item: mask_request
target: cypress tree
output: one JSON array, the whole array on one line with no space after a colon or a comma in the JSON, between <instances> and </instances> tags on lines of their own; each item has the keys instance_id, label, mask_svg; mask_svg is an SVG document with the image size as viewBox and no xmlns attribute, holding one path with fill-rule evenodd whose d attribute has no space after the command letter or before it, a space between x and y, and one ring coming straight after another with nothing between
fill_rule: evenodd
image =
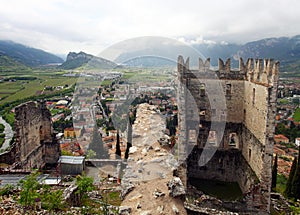
<instances>
[{"instance_id":1,"label":"cypress tree","mask_svg":"<svg viewBox=\"0 0 300 215\"><path fill-rule=\"evenodd\" d=\"M278 158L277 153L274 160L274 163L272 169L272 180L271 189L274 190L276 189L277 176L277 172L278 164L277 164L278 162Z\"/></svg>"},{"instance_id":2,"label":"cypress tree","mask_svg":"<svg viewBox=\"0 0 300 215\"><path fill-rule=\"evenodd\" d=\"M284 192L286 196L290 198L293 197L292 190L292 184L294 176L296 171L297 163L297 157L295 157L292 164L288 179L286 184L286 188Z\"/></svg>"},{"instance_id":3,"label":"cypress tree","mask_svg":"<svg viewBox=\"0 0 300 215\"><path fill-rule=\"evenodd\" d=\"M125 153L125 159L127 160L129 156L129 150L132 145L132 144L128 142L127 145Z\"/></svg>"},{"instance_id":4,"label":"cypress tree","mask_svg":"<svg viewBox=\"0 0 300 215\"><path fill-rule=\"evenodd\" d=\"M125 153L125 159L127 160L129 156L129 150L132 145L132 125L130 119L128 123L127 138L127 145Z\"/></svg>"},{"instance_id":5,"label":"cypress tree","mask_svg":"<svg viewBox=\"0 0 300 215\"><path fill-rule=\"evenodd\" d=\"M109 156L107 150L104 149L102 138L100 134L99 133L97 125L95 124L93 131L93 135L91 143L90 143L88 148L89 150L93 150L96 154L95 158L100 159L105 159L109 158Z\"/></svg>"},{"instance_id":6,"label":"cypress tree","mask_svg":"<svg viewBox=\"0 0 300 215\"><path fill-rule=\"evenodd\" d=\"M117 139L116 146L116 150L115 154L121 158L121 153L120 144L120 140L119 131L117 131Z\"/></svg>"},{"instance_id":7,"label":"cypress tree","mask_svg":"<svg viewBox=\"0 0 300 215\"><path fill-rule=\"evenodd\" d=\"M300 199L300 148L299 146L298 156L298 160L294 176L293 175L292 186L292 195L295 199L296 200Z\"/></svg>"}]
</instances>

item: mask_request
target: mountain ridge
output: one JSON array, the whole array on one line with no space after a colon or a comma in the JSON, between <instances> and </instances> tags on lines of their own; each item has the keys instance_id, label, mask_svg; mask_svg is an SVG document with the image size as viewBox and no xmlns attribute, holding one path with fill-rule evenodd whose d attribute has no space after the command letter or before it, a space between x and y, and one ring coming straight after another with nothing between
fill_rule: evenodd
<instances>
[{"instance_id":1,"label":"mountain ridge","mask_svg":"<svg viewBox=\"0 0 300 215\"><path fill-rule=\"evenodd\" d=\"M87 69L99 68L104 69L110 69L114 68L118 65L113 62L103 58L94 56L90 54L88 54L82 51L81 51L77 53L75 52L69 52L69 54L67 56L66 60L63 64L59 66L59 68L64 69L75 69L81 67L83 67Z\"/></svg>"},{"instance_id":2,"label":"mountain ridge","mask_svg":"<svg viewBox=\"0 0 300 215\"><path fill-rule=\"evenodd\" d=\"M26 46L22 44L7 40L0 40L0 54L7 56L12 59L13 59L18 62L30 67L36 67L54 63L63 63L63 59L53 54L47 52L43 50L30 47Z\"/></svg>"}]
</instances>

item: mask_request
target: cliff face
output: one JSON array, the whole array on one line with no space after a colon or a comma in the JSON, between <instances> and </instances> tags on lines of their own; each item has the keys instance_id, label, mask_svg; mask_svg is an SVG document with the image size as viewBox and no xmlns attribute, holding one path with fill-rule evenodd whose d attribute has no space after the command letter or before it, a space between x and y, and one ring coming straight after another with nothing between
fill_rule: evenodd
<instances>
[{"instance_id":1,"label":"cliff face","mask_svg":"<svg viewBox=\"0 0 300 215\"><path fill-rule=\"evenodd\" d=\"M75 69L80 67L84 67L88 69L90 68L94 68L107 69L113 68L117 66L117 64L103 58L98 57L88 54L84 52L74 53L76 52L70 52L67 56L67 58L65 62L60 66L60 68L65 69Z\"/></svg>"}]
</instances>

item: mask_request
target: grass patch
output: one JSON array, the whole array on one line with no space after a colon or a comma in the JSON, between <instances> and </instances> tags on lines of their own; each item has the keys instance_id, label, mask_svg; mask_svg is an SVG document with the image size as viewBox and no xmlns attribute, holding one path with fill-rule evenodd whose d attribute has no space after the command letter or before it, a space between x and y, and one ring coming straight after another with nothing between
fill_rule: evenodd
<instances>
[{"instance_id":1,"label":"grass patch","mask_svg":"<svg viewBox=\"0 0 300 215\"><path fill-rule=\"evenodd\" d=\"M289 100L285 98L281 98L283 99L278 99L279 104L288 104L289 102Z\"/></svg>"},{"instance_id":2,"label":"grass patch","mask_svg":"<svg viewBox=\"0 0 300 215\"><path fill-rule=\"evenodd\" d=\"M287 179L284 175L280 174L277 174L277 180L276 187L276 191L282 194L284 194L285 189L286 187Z\"/></svg>"},{"instance_id":3,"label":"grass patch","mask_svg":"<svg viewBox=\"0 0 300 215\"><path fill-rule=\"evenodd\" d=\"M3 144L5 140L5 138L4 137L0 137L0 146L1 148Z\"/></svg>"},{"instance_id":4,"label":"grass patch","mask_svg":"<svg viewBox=\"0 0 300 215\"><path fill-rule=\"evenodd\" d=\"M9 113L5 113L3 116L3 119L9 124L13 127L15 120L14 113L10 112Z\"/></svg>"},{"instance_id":5,"label":"grass patch","mask_svg":"<svg viewBox=\"0 0 300 215\"><path fill-rule=\"evenodd\" d=\"M117 206L121 205L122 201L120 197L120 192L116 191L107 191L102 193L103 199L104 201L108 201L105 203L112 205Z\"/></svg>"},{"instance_id":6,"label":"grass patch","mask_svg":"<svg viewBox=\"0 0 300 215\"><path fill-rule=\"evenodd\" d=\"M293 117L294 121L299 122L300 120L300 108L297 108L294 113Z\"/></svg>"},{"instance_id":7,"label":"grass patch","mask_svg":"<svg viewBox=\"0 0 300 215\"><path fill-rule=\"evenodd\" d=\"M0 133L3 133L4 132L5 126L2 124L0 124Z\"/></svg>"},{"instance_id":8,"label":"grass patch","mask_svg":"<svg viewBox=\"0 0 300 215\"><path fill-rule=\"evenodd\" d=\"M55 87L60 86L71 86L76 83L77 79L78 78L72 77L65 77L60 74L53 73L53 75L46 75L42 73L35 73L37 74L32 74L32 79L28 80L19 80L15 82L4 82L0 83L0 94L3 99L0 102L0 104L3 104L7 102L13 102L13 101L22 99L41 94L43 91L44 87L49 86Z\"/></svg>"}]
</instances>

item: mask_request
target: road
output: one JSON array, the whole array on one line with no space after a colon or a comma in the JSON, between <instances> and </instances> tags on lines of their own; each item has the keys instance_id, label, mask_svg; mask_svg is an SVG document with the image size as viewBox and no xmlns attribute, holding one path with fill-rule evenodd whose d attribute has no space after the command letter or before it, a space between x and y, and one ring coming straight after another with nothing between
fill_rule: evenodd
<instances>
[{"instance_id":1,"label":"road","mask_svg":"<svg viewBox=\"0 0 300 215\"><path fill-rule=\"evenodd\" d=\"M1 148L0 149L0 150L4 151L5 150L9 147L9 144L11 140L13 137L13 131L11 126L0 116L0 123L4 125L5 127L4 132L5 136L5 140Z\"/></svg>"}]
</instances>

